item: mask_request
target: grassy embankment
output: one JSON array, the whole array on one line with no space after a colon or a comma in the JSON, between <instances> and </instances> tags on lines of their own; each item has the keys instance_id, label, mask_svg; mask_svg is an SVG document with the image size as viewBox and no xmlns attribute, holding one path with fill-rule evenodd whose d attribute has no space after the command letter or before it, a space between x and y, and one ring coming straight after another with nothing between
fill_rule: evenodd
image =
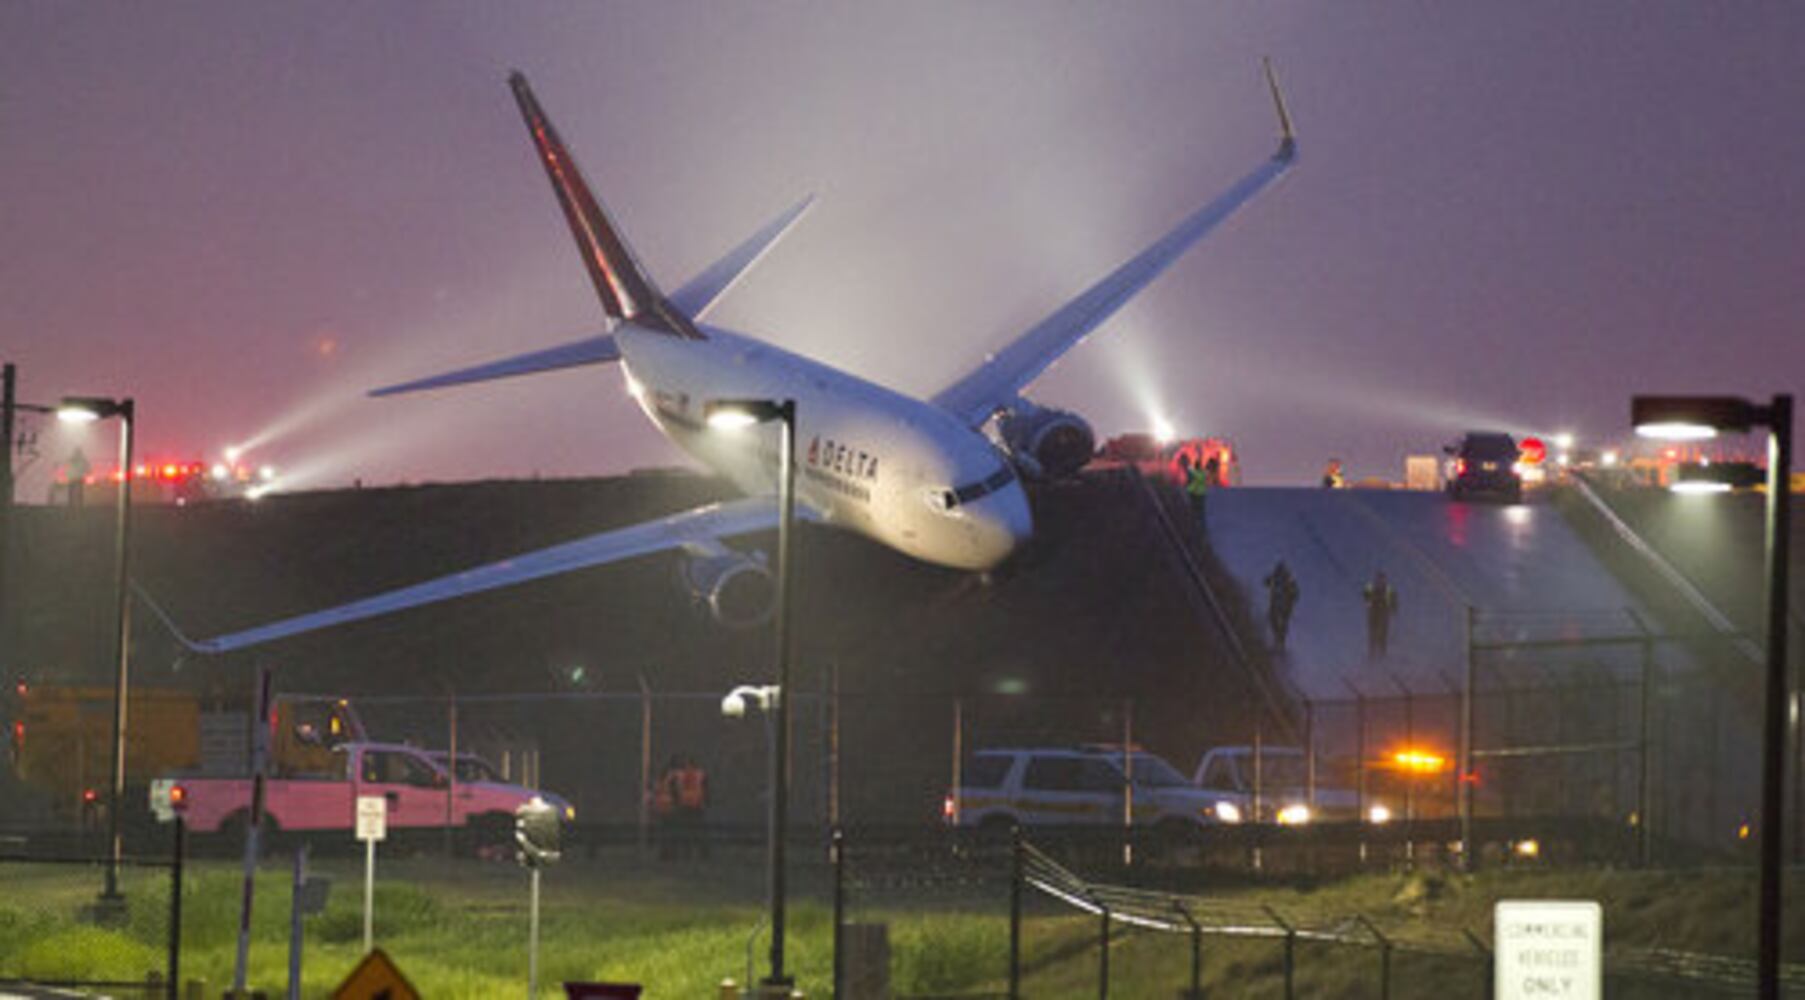
<instances>
[{"instance_id":1,"label":"grassy embankment","mask_svg":"<svg viewBox=\"0 0 1805 1000\"><path fill-rule=\"evenodd\" d=\"M710 997L723 978L744 979L749 937L764 911L757 865L719 862L696 868L576 863L553 869L545 881L541 961L542 985L574 979L643 982L649 997ZM1753 879L1744 873L1496 872L1469 879L1364 875L1311 888L1262 887L1227 890L1223 896L1258 900L1297 920L1364 913L1395 938L1463 927L1487 936L1491 904L1498 898L1595 898L1605 904L1608 947L1664 947L1738 957L1751 952ZM413 859L383 863L376 895L376 937L425 995L436 998L518 995L526 985L526 876L513 866ZM138 978L163 962L167 883L138 877L127 883L131 920L115 930L78 924L70 917L98 886L93 872L7 872L7 890L0 900L0 970L48 978ZM1006 981L1007 900L988 890L980 895L857 898L853 918L889 924L894 992L905 996L1000 991ZM1096 919L1038 903L1025 932L1024 992L1044 998L1096 994ZM241 883L230 863L194 865L186 893L182 977L206 979L211 993L230 983ZM306 919L306 996L325 996L361 955L361 865L347 858L315 866L335 880L327 912ZM1180 936L1130 930L1118 932L1111 954L1112 993L1126 997L1173 995L1189 981L1189 944ZM1206 938L1204 975L1213 995L1279 996L1282 948L1275 941ZM259 879L251 962L253 986L279 995L287 979L288 871L273 865ZM1378 953L1371 949L1304 943L1297 954L1302 995L1377 996ZM792 969L809 996L826 996L831 970L831 915L816 884L791 909L788 952ZM1392 964L1394 996L1478 996L1480 968L1472 962L1399 952ZM753 950L754 968L763 971L766 950L763 936ZM1629 995L1685 995L1648 986Z\"/></svg>"}]
</instances>

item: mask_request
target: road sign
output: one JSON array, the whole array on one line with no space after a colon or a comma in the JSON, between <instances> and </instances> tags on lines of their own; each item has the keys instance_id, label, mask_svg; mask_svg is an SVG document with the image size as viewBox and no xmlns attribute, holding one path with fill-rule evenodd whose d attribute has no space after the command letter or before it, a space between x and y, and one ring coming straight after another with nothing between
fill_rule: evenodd
<instances>
[{"instance_id":1,"label":"road sign","mask_svg":"<svg viewBox=\"0 0 1805 1000\"><path fill-rule=\"evenodd\" d=\"M383 950L377 948L369 951L362 960L332 994L332 1000L420 1000L420 995Z\"/></svg>"},{"instance_id":2,"label":"road sign","mask_svg":"<svg viewBox=\"0 0 1805 1000\"><path fill-rule=\"evenodd\" d=\"M1499 901L1494 908L1495 996L1498 1000L1597 1000L1602 994L1602 908L1596 901Z\"/></svg>"},{"instance_id":3,"label":"road sign","mask_svg":"<svg viewBox=\"0 0 1805 1000\"><path fill-rule=\"evenodd\" d=\"M363 841L383 841L386 837L386 799L381 796L358 796L356 802L356 839Z\"/></svg>"}]
</instances>

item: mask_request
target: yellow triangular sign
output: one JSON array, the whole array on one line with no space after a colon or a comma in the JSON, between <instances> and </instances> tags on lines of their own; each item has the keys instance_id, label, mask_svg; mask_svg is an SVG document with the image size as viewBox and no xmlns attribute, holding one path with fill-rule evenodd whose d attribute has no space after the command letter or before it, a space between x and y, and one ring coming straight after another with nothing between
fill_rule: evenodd
<instances>
[{"instance_id":1,"label":"yellow triangular sign","mask_svg":"<svg viewBox=\"0 0 1805 1000\"><path fill-rule=\"evenodd\" d=\"M381 948L372 948L332 994L333 1000L420 1000L420 995Z\"/></svg>"}]
</instances>

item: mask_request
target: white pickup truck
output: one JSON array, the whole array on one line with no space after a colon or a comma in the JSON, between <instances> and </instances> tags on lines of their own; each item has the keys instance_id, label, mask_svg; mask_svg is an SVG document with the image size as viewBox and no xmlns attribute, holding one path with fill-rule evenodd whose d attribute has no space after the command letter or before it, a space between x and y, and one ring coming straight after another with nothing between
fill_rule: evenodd
<instances>
[{"instance_id":1,"label":"white pickup truck","mask_svg":"<svg viewBox=\"0 0 1805 1000\"><path fill-rule=\"evenodd\" d=\"M1312 797L1307 761L1301 748L1292 746L1232 746L1220 746L1206 752L1201 758L1192 781L1197 787L1235 802L1238 814L1252 821L1295 825L1318 821L1343 821L1361 818L1369 824L1383 824L1393 818L1388 787L1383 794L1373 787L1379 784L1376 777L1371 778L1363 801L1355 766L1343 760L1318 760Z\"/></svg>"},{"instance_id":2,"label":"white pickup truck","mask_svg":"<svg viewBox=\"0 0 1805 1000\"><path fill-rule=\"evenodd\" d=\"M516 808L538 795L556 808L564 822L574 821L574 808L559 796L501 782L454 780L430 753L411 746L370 742L346 742L333 749L334 764L329 771L309 775L266 778L264 807L266 827L291 832L353 830L357 800L361 796L381 796L387 800L387 826L398 829L479 826L509 827ZM190 830L197 833L243 830L250 820L252 784L251 778L173 777L151 782L150 807L159 820L171 821L179 809Z\"/></svg>"}]
</instances>

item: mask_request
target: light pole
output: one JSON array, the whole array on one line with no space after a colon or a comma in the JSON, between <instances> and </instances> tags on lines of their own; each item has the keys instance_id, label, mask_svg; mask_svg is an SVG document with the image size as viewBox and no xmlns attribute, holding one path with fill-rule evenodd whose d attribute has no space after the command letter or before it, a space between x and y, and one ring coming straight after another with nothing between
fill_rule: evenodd
<instances>
[{"instance_id":1,"label":"light pole","mask_svg":"<svg viewBox=\"0 0 1805 1000\"><path fill-rule=\"evenodd\" d=\"M774 751L771 756L771 829L769 848L769 877L771 897L771 970L763 985L788 989L794 982L784 973L785 859L790 741L790 686L789 679L790 639L788 625L794 507L795 400L738 399L709 402L703 413L710 426L723 429L742 428L775 420L782 422L778 480L780 504L777 583L775 599L775 684L780 694L776 701Z\"/></svg>"},{"instance_id":2,"label":"light pole","mask_svg":"<svg viewBox=\"0 0 1805 1000\"><path fill-rule=\"evenodd\" d=\"M64 422L85 423L116 416L121 419L120 468L117 504L115 601L116 605L115 660L116 668L111 785L109 808L109 854L102 900L111 901L122 899L117 885L122 849L120 822L124 797L129 669L128 635L129 627L129 582L128 571L135 406L132 398L65 397L56 413Z\"/></svg>"},{"instance_id":3,"label":"light pole","mask_svg":"<svg viewBox=\"0 0 1805 1000\"><path fill-rule=\"evenodd\" d=\"M1787 689L1786 638L1790 536L1789 511L1793 413L1791 395L1779 394L1766 407L1735 397L1639 396L1632 399L1632 421L1639 435L1666 439L1697 440L1712 437L1721 431L1744 432L1763 425L1769 432L1767 489L1766 568L1769 600L1762 764L1762 792L1760 824L1758 995L1763 1000L1777 1000L1780 995L1779 969L1781 945L1782 887L1782 847Z\"/></svg>"},{"instance_id":4,"label":"light pole","mask_svg":"<svg viewBox=\"0 0 1805 1000\"><path fill-rule=\"evenodd\" d=\"M763 717L767 758L773 758L775 753L774 714L783 694L777 685L739 685L723 697L722 716L731 719L742 718L750 708L756 708ZM776 840L776 784L767 784L767 840ZM775 896L776 883L769 883L767 907ZM748 968L750 964L751 944L748 944ZM774 781L776 775L773 771L767 776Z\"/></svg>"}]
</instances>

